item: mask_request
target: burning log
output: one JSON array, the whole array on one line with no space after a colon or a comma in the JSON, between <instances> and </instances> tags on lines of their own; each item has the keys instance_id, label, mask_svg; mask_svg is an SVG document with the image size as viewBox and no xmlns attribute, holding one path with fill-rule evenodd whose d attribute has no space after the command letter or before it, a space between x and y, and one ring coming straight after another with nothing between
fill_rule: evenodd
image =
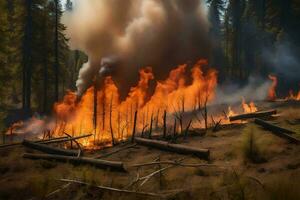
<instances>
[{"instance_id":1,"label":"burning log","mask_svg":"<svg viewBox=\"0 0 300 200\"><path fill-rule=\"evenodd\" d=\"M200 149L177 144L171 144L167 142L155 140L146 139L142 138L136 138L135 140L137 144L148 146L162 150L173 152L181 154L192 154L204 159L207 160L209 159L209 155L210 153L208 149Z\"/></svg>"},{"instance_id":2,"label":"burning log","mask_svg":"<svg viewBox=\"0 0 300 200\"><path fill-rule=\"evenodd\" d=\"M292 134L296 133L292 131L287 129L282 128L278 126L272 124L260 119L255 119L255 123L272 132L273 133L278 136L286 139L293 143L299 144L300 142L300 140L288 134Z\"/></svg>"},{"instance_id":3,"label":"burning log","mask_svg":"<svg viewBox=\"0 0 300 200\"><path fill-rule=\"evenodd\" d=\"M65 156L59 155L40 154L36 154L27 153L23 154L23 158L34 159L54 160L62 162L69 162L73 164L84 164L91 165L98 168L109 168L113 170L122 172L126 172L126 171L122 162L113 161L109 161L84 157Z\"/></svg>"},{"instance_id":4,"label":"burning log","mask_svg":"<svg viewBox=\"0 0 300 200\"><path fill-rule=\"evenodd\" d=\"M49 146L44 144L40 144L28 141L29 140L24 140L22 144L27 147L44 152L50 154L55 154L69 156L77 156L78 154L78 152L73 150L67 150L54 147Z\"/></svg>"},{"instance_id":5,"label":"burning log","mask_svg":"<svg viewBox=\"0 0 300 200\"><path fill-rule=\"evenodd\" d=\"M230 117L229 118L230 121L243 120L247 119L256 118L269 117L275 114L277 114L277 110L272 110L268 111L265 111L250 113L238 115Z\"/></svg>"}]
</instances>

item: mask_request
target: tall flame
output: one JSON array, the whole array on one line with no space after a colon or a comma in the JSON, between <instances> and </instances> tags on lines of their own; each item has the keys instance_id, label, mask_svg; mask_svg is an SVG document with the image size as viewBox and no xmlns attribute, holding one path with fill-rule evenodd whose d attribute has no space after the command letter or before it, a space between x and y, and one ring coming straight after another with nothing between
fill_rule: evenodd
<instances>
[{"instance_id":1,"label":"tall flame","mask_svg":"<svg viewBox=\"0 0 300 200\"><path fill-rule=\"evenodd\" d=\"M115 140L120 140L129 137L132 133L135 111L138 111L137 122L136 127L141 131L155 116L156 124L161 124L164 110L169 113L181 111L190 111L210 102L214 99L217 82L217 72L211 68L205 74L202 70L202 66L207 65L207 60L199 60L193 67L191 71L191 83L187 84L188 78L186 74L187 65L180 65L169 73L169 77L166 80L158 81L153 95L149 98L149 82L155 78L150 66L140 70L140 79L137 85L132 88L124 101L119 101L119 91L111 77L106 77L102 88L95 93L94 87L89 88L80 101L76 103L76 97L75 93L69 92L64 98L62 102L56 104L54 109L58 119L58 124L54 132L58 135L64 131L75 135L79 135L83 133L95 133L95 140L102 141L111 141L112 134ZM97 98L97 104L93 103Z\"/></svg>"},{"instance_id":2,"label":"tall flame","mask_svg":"<svg viewBox=\"0 0 300 200\"><path fill-rule=\"evenodd\" d=\"M268 96L268 100L272 101L276 100L276 90L278 82L278 80L276 76L270 75L269 74L269 78L272 82L272 84L270 88L269 87Z\"/></svg>"}]
</instances>

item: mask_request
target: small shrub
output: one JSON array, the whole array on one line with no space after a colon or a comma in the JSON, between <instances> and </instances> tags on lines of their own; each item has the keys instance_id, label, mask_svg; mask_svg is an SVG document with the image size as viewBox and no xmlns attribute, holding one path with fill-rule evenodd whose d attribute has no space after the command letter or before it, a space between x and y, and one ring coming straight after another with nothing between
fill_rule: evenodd
<instances>
[{"instance_id":1,"label":"small shrub","mask_svg":"<svg viewBox=\"0 0 300 200\"><path fill-rule=\"evenodd\" d=\"M247 160L252 162L255 163L262 163L266 161L267 160L263 157L262 153L257 144L256 137L254 133L252 126L250 129L246 134L244 141L242 150L243 152L244 160L247 161Z\"/></svg>"}]
</instances>

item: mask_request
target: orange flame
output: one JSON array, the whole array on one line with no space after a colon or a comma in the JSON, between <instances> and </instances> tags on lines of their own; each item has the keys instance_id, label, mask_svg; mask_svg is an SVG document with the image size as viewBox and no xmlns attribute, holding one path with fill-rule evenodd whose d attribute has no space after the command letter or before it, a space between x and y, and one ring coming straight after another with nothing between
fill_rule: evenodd
<instances>
[{"instance_id":1,"label":"orange flame","mask_svg":"<svg viewBox=\"0 0 300 200\"><path fill-rule=\"evenodd\" d=\"M246 102L244 98L242 98L242 105L244 112L244 113L248 113L257 112L257 110L258 110L253 101L251 101L248 105Z\"/></svg>"},{"instance_id":2,"label":"orange flame","mask_svg":"<svg viewBox=\"0 0 300 200\"><path fill-rule=\"evenodd\" d=\"M94 106L95 94L94 87L89 88L80 101L76 103L76 94L71 92L66 95L62 102L56 104L54 108L58 121L54 132L57 136L64 131L70 133L75 136L84 133L95 133L94 140L103 142L112 141L112 132L115 140L121 140L129 137L132 133L135 111L138 111L137 124L137 132L142 130L148 124L149 126L151 118L156 118L156 124L162 124L163 110L165 110L169 113L192 110L202 106L212 101L215 96L215 90L217 83L217 72L211 68L205 74L202 70L202 66L207 65L207 60L200 60L194 66L191 71L191 84L187 84L186 69L188 65L181 65L171 71L168 78L163 81L158 81L153 95L149 98L149 81L155 79L150 66L140 70L140 79L136 87L132 87L127 97L124 101L119 101L119 92L111 77L106 77L102 88L97 93L96 123L95 120ZM89 146L94 143L91 141L85 141Z\"/></svg>"},{"instance_id":3,"label":"orange flame","mask_svg":"<svg viewBox=\"0 0 300 200\"><path fill-rule=\"evenodd\" d=\"M269 78L272 82L272 84L270 88L269 87L268 96L268 100L272 101L276 100L276 90L278 82L278 80L276 76L270 75L269 74Z\"/></svg>"},{"instance_id":4,"label":"orange flame","mask_svg":"<svg viewBox=\"0 0 300 200\"><path fill-rule=\"evenodd\" d=\"M299 90L297 94L293 94L295 93L291 90L289 92L289 96L285 98L285 100L289 100L300 101L300 92Z\"/></svg>"}]
</instances>

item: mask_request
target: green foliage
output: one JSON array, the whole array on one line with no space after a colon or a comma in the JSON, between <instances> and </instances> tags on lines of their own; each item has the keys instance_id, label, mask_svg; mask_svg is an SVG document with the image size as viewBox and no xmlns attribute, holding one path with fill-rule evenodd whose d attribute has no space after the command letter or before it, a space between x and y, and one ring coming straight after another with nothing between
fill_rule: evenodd
<instances>
[{"instance_id":1,"label":"green foliage","mask_svg":"<svg viewBox=\"0 0 300 200\"><path fill-rule=\"evenodd\" d=\"M14 0L4 0L0 2L0 66L0 97L1 95L0 107L9 107L15 109L21 108L26 94L30 100L30 106L33 111L44 112L49 112L55 100L54 94L55 80L55 48L55 12L56 12L54 0L28 0L24 1ZM58 33L59 88L60 96L62 96L67 88L74 87L74 78L79 69L79 64L83 63L84 58L82 59L77 56L76 67L74 63L75 56L71 57L73 53L69 49L67 43L67 39L64 34L65 28L63 24L58 23ZM59 2L58 11L58 18L60 19L62 15L62 6ZM74 64L74 70L71 71L70 64ZM68 9L71 10L71 5L69 1Z\"/></svg>"}]
</instances>

